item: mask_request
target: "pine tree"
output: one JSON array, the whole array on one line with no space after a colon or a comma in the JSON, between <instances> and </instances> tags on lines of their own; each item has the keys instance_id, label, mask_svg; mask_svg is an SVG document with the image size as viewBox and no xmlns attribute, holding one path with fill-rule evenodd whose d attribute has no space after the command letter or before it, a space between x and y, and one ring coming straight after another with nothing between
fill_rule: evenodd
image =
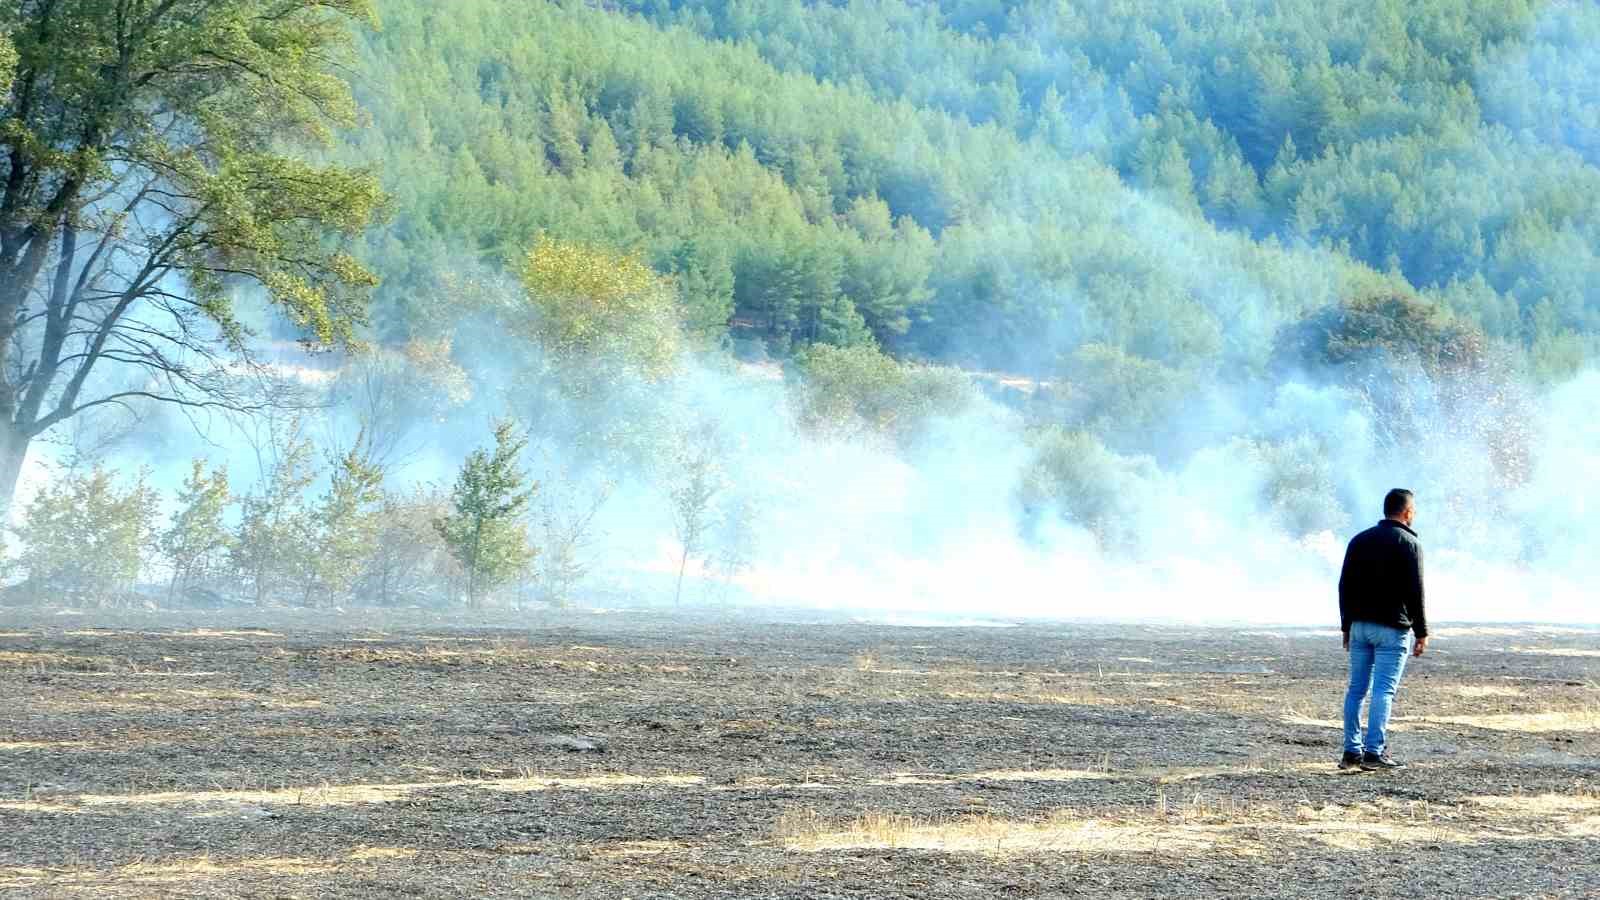
<instances>
[{"instance_id":1,"label":"pine tree","mask_svg":"<svg viewBox=\"0 0 1600 900\"><path fill-rule=\"evenodd\" d=\"M682 587L688 561L704 554L709 531L714 523L714 502L724 486L721 468L719 438L712 425L707 422L686 434L676 455L676 479L670 490L670 495L676 536L679 542L680 556L675 592L675 605L681 604Z\"/></svg>"},{"instance_id":2,"label":"pine tree","mask_svg":"<svg viewBox=\"0 0 1600 900\"><path fill-rule=\"evenodd\" d=\"M315 478L310 456L311 444L296 434L289 437L272 466L255 490L241 500L241 520L236 529L230 558L236 571L250 586L255 604L263 605L275 589L284 584L301 584L310 558L314 533L311 512L305 505L304 493Z\"/></svg>"},{"instance_id":3,"label":"pine tree","mask_svg":"<svg viewBox=\"0 0 1600 900\"><path fill-rule=\"evenodd\" d=\"M517 434L511 421L500 421L496 426L494 451L476 450L465 460L452 492L450 512L434 521L435 528L462 567L467 581L468 604L478 606L484 594L526 570L536 552L530 545L523 516L536 489L521 470L518 459L527 439Z\"/></svg>"},{"instance_id":4,"label":"pine tree","mask_svg":"<svg viewBox=\"0 0 1600 900\"><path fill-rule=\"evenodd\" d=\"M233 539L224 521L225 510L233 502L226 466L219 466L207 473L204 460L196 457L177 497L178 507L167 530L160 536L160 549L172 566L172 579L169 588L169 602L176 597L180 587L187 589L208 580L224 563Z\"/></svg>"},{"instance_id":5,"label":"pine tree","mask_svg":"<svg viewBox=\"0 0 1600 900\"><path fill-rule=\"evenodd\" d=\"M364 434L349 450L331 460L329 487L315 509L312 522L316 535L306 583L306 599L310 601L312 592L319 592L331 599L348 594L361 574L366 561L371 554L378 529L378 509L381 502L382 469L368 458Z\"/></svg>"}]
</instances>

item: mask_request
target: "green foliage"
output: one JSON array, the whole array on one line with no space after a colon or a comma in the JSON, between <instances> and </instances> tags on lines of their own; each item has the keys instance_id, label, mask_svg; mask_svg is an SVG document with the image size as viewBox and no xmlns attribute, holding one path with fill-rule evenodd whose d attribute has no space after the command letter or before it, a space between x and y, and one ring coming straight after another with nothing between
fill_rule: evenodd
<instances>
[{"instance_id":1,"label":"green foliage","mask_svg":"<svg viewBox=\"0 0 1600 900\"><path fill-rule=\"evenodd\" d=\"M531 330L551 353L573 366L589 366L595 361L616 361L636 368L652 377L663 377L676 366L680 335L676 294L671 284L637 258L541 235L527 255L520 272L532 309Z\"/></svg>"},{"instance_id":2,"label":"green foliage","mask_svg":"<svg viewBox=\"0 0 1600 900\"><path fill-rule=\"evenodd\" d=\"M529 542L524 515L537 486L530 484L518 460L527 440L517 434L514 422L503 421L496 425L493 452L478 448L466 458L452 491L448 511L433 521L435 529L463 570L468 604L479 605L486 594L524 573L536 554Z\"/></svg>"},{"instance_id":3,"label":"green foliage","mask_svg":"<svg viewBox=\"0 0 1600 900\"><path fill-rule=\"evenodd\" d=\"M13 81L18 60L16 50L8 35L0 33L0 95L9 91Z\"/></svg>"},{"instance_id":4,"label":"green foliage","mask_svg":"<svg viewBox=\"0 0 1600 900\"><path fill-rule=\"evenodd\" d=\"M345 335L360 311L360 291L372 282L361 266L321 244L325 228L357 232L370 217L380 196L366 173L313 164L282 154L285 140L327 141L333 127L355 124L355 108L346 84L330 64L350 45L350 22L371 20L367 0L288 0L266 10L258 0L224 0L200 4L146 4L135 10L85 0L23 5L0 15L0 27L11 34L17 50L16 83L4 111L4 140L13 178L24 177L28 196L8 199L7 228L35 227L48 237L65 221L82 228L100 216L98 199L107 188L131 193L161 184L160 201L148 198L172 219L165 233L174 255L151 254L152 264L188 278L192 304L230 324L223 275L247 276L263 284L297 321L325 341Z\"/></svg>"},{"instance_id":5,"label":"green foliage","mask_svg":"<svg viewBox=\"0 0 1600 900\"><path fill-rule=\"evenodd\" d=\"M464 584L464 576L458 563L433 523L448 513L448 502L441 494L419 487L407 492L385 492L374 514L376 525L358 586L359 595L384 608L405 604L435 605L452 593L452 586Z\"/></svg>"},{"instance_id":6,"label":"green foliage","mask_svg":"<svg viewBox=\"0 0 1600 900\"><path fill-rule=\"evenodd\" d=\"M1382 363L1418 363L1428 375L1436 377L1480 371L1487 362L1487 345L1480 329L1452 318L1448 313L1413 296L1401 294L1383 294L1355 297L1309 317L1279 335L1279 353L1282 364L1341 366L1374 361Z\"/></svg>"},{"instance_id":7,"label":"green foliage","mask_svg":"<svg viewBox=\"0 0 1600 900\"><path fill-rule=\"evenodd\" d=\"M1044 516L1055 515L1092 533L1103 548L1117 552L1136 552L1139 542L1138 510L1143 493L1158 475L1153 461L1143 457L1123 457L1109 451L1091 434L1052 428L1034 436L1033 458L1024 470L1018 489L1018 500L1033 522Z\"/></svg>"},{"instance_id":8,"label":"green foliage","mask_svg":"<svg viewBox=\"0 0 1600 900\"><path fill-rule=\"evenodd\" d=\"M1478 327L1411 295L1386 293L1360 296L1321 311L1280 334L1276 358L1280 368L1291 371L1305 366L1327 372L1335 382L1351 389L1369 406L1379 440L1389 446L1422 447L1435 437L1461 438L1485 447L1503 486L1515 486L1528 476L1531 449L1525 424L1532 415L1527 397L1520 387L1522 368L1505 350L1490 343ZM1548 337L1539 346L1550 347Z\"/></svg>"},{"instance_id":9,"label":"green foliage","mask_svg":"<svg viewBox=\"0 0 1600 900\"><path fill-rule=\"evenodd\" d=\"M718 343L725 335L727 326L734 313L734 276L731 253L727 247L717 242L686 239L671 250L660 268L673 274L681 301L683 325L687 333L709 343Z\"/></svg>"},{"instance_id":10,"label":"green foliage","mask_svg":"<svg viewBox=\"0 0 1600 900\"><path fill-rule=\"evenodd\" d=\"M344 453L335 455L329 461L329 487L312 511L313 538L309 543L304 594L308 606L317 598L327 603L348 596L371 558L373 545L381 525L379 517L384 471L369 459L367 442L363 434Z\"/></svg>"},{"instance_id":11,"label":"green foliage","mask_svg":"<svg viewBox=\"0 0 1600 900\"><path fill-rule=\"evenodd\" d=\"M1372 272L1329 251L1292 252L1212 228L1194 214L1174 214L1127 188L1114 169L1026 134L1028 115L1015 117L1017 131L971 125L964 117L872 88L872 78L817 80L764 53L766 32L806 16L923 15L902 6L763 10L744 47L718 43L590 6L536 4L507 17L499 0L461 0L446 9L418 0L383 0L387 28L365 46L369 83L407 87L361 95L376 127L352 138L348 159L380 159L398 211L395 231L369 246L368 260L388 274L380 306L396 311L401 334L425 323L430 298L442 298L425 269L447 241L518 268L538 234L587 246L629 248L678 280L689 331L715 340L725 322L741 337L758 337L780 356L818 342L847 347L871 339L898 354L993 367L1048 367L1072 343L1097 340L1173 366L1199 356L1259 364L1270 350L1270 327L1338 296ZM1178 142L1196 193L1235 210L1260 207L1254 176L1218 130L1193 141L1175 124L1156 147ZM990 93L996 109L1027 107L1043 82L1002 78ZM928 62L900 85L948 80L947 62ZM689 6L684 15L718 17L732 8ZM881 60L880 45L859 48Z\"/></svg>"},{"instance_id":12,"label":"green foliage","mask_svg":"<svg viewBox=\"0 0 1600 900\"><path fill-rule=\"evenodd\" d=\"M46 485L28 506L16 531L23 548L16 564L27 576L20 590L31 599L55 602L87 602L106 606L130 594L155 543L156 495L141 475L126 487L119 487L109 472L97 467L86 474L69 474Z\"/></svg>"},{"instance_id":13,"label":"green foliage","mask_svg":"<svg viewBox=\"0 0 1600 900\"><path fill-rule=\"evenodd\" d=\"M603 485L589 494L581 493L569 483L556 487L545 484L538 493L533 516L539 550L539 561L535 574L535 584L540 601L561 608L572 600L576 588L588 574L593 561L589 556L595 520L610 494L610 485Z\"/></svg>"},{"instance_id":14,"label":"green foliage","mask_svg":"<svg viewBox=\"0 0 1600 900\"><path fill-rule=\"evenodd\" d=\"M934 418L958 415L974 401L976 393L968 377L955 369L898 362L868 344L841 348L818 344L796 358L797 379L791 384L801 425L819 433L841 436L881 436L903 446L914 444Z\"/></svg>"},{"instance_id":15,"label":"green foliage","mask_svg":"<svg viewBox=\"0 0 1600 900\"><path fill-rule=\"evenodd\" d=\"M709 535L716 521L715 503L726 486L722 440L713 423L705 422L692 427L679 437L679 445L674 456L669 492L675 534L679 544L680 556L675 592L675 604L681 603L683 581L689 560L705 555Z\"/></svg>"},{"instance_id":16,"label":"green foliage","mask_svg":"<svg viewBox=\"0 0 1600 900\"><path fill-rule=\"evenodd\" d=\"M218 0L152 3L61 0L0 5L0 33L9 34L15 53L14 76L0 103L0 170L8 187L0 201L0 404L0 503L8 503L31 440L85 409L146 398L202 406L241 407L228 357L246 354L248 331L232 307L241 285L258 286L306 340L351 343L376 279L347 246L375 216L383 197L372 174L291 151L329 146L334 129L356 124L356 110L341 70L351 48L351 24L371 20L368 0Z\"/></svg>"},{"instance_id":17,"label":"green foliage","mask_svg":"<svg viewBox=\"0 0 1600 900\"><path fill-rule=\"evenodd\" d=\"M863 87L879 101L935 110L1038 141L1066 158L1087 153L1176 209L1197 210L1219 225L1345 249L1356 259L1430 290L1481 277L1523 316L1547 299L1561 307L1556 326L1593 330L1600 305L1593 248L1600 226L1595 191L1600 104L1593 92L1600 7L1568 0L1531 4L1516 0L1400 3L1155 0L1069 4L1032 0L1001 6L969 2L816 4L754 1L625 5L652 21L747 46L778 71ZM1530 343L1545 335L1531 327L1516 336Z\"/></svg>"},{"instance_id":18,"label":"green foliage","mask_svg":"<svg viewBox=\"0 0 1600 900\"><path fill-rule=\"evenodd\" d=\"M226 511L233 502L226 466L218 466L207 472L204 459L192 460L191 472L185 479L177 495L177 506L167 530L160 535L159 547L173 569L169 600L190 589L217 584L227 570L228 554L234 537L225 523Z\"/></svg>"},{"instance_id":19,"label":"green foliage","mask_svg":"<svg viewBox=\"0 0 1600 900\"><path fill-rule=\"evenodd\" d=\"M279 445L273 449L273 458L252 491L240 499L240 517L230 549L230 562L257 607L289 599L304 600L304 595L293 595L288 592L303 587L314 578L312 566L317 530L313 511L306 506L304 494L318 475L312 462L312 446L294 423Z\"/></svg>"},{"instance_id":20,"label":"green foliage","mask_svg":"<svg viewBox=\"0 0 1600 900\"><path fill-rule=\"evenodd\" d=\"M1301 536L1326 531L1338 531L1349 525L1347 513L1341 508L1336 495L1333 472L1326 447L1309 435L1301 435L1284 441L1268 442L1246 442L1241 448L1263 471L1262 499L1266 507L1281 526L1291 534Z\"/></svg>"},{"instance_id":21,"label":"green foliage","mask_svg":"<svg viewBox=\"0 0 1600 900\"><path fill-rule=\"evenodd\" d=\"M1167 425L1198 381L1191 376L1162 364L1126 353L1114 347L1101 344L1087 344L1075 351L1064 368L1065 382L1046 389L1055 418L1123 446L1137 445Z\"/></svg>"}]
</instances>

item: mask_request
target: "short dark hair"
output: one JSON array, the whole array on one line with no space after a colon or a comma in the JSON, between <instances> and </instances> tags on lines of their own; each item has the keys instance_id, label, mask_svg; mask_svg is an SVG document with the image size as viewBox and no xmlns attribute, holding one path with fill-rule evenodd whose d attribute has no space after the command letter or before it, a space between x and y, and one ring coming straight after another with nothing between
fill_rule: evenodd
<instances>
[{"instance_id":1,"label":"short dark hair","mask_svg":"<svg viewBox=\"0 0 1600 900\"><path fill-rule=\"evenodd\" d=\"M1397 488L1388 492L1384 501L1384 515L1390 517L1398 516L1410 505L1414 496L1411 490Z\"/></svg>"}]
</instances>

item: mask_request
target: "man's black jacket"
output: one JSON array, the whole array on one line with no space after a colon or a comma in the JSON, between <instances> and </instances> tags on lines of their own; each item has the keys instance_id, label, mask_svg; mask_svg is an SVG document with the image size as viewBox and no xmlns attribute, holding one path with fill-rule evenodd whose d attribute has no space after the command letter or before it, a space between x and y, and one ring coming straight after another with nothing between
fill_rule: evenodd
<instances>
[{"instance_id":1,"label":"man's black jacket","mask_svg":"<svg viewBox=\"0 0 1600 900\"><path fill-rule=\"evenodd\" d=\"M1417 534L1401 522L1385 519L1376 526L1356 535L1348 545L1339 583L1341 627L1347 635L1353 622L1369 622L1402 629L1413 629L1419 639L1428 634L1424 609L1423 554Z\"/></svg>"}]
</instances>

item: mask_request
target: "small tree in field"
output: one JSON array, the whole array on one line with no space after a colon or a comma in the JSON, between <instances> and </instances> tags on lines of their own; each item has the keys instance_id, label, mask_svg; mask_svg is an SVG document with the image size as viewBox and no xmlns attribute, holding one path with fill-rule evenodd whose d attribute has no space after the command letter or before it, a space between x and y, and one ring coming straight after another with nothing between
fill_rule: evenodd
<instances>
[{"instance_id":1,"label":"small tree in field","mask_svg":"<svg viewBox=\"0 0 1600 900\"><path fill-rule=\"evenodd\" d=\"M241 499L241 519L236 529L230 557L236 572L250 587L256 605L263 605L272 593L287 585L301 584L311 551L314 528L303 494L317 476L311 462L311 444L292 430L281 447L275 451L276 457L253 492Z\"/></svg>"},{"instance_id":2,"label":"small tree in field","mask_svg":"<svg viewBox=\"0 0 1600 900\"><path fill-rule=\"evenodd\" d=\"M450 511L434 521L435 528L463 569L466 580L468 604L478 606L484 593L514 578L530 564L536 553L528 541L527 527L523 517L537 486L529 483L517 460L527 441L516 433L512 423L504 420L496 425L494 451L476 450L465 461L452 491Z\"/></svg>"},{"instance_id":3,"label":"small tree in field","mask_svg":"<svg viewBox=\"0 0 1600 900\"><path fill-rule=\"evenodd\" d=\"M233 538L224 521L225 512L232 499L226 466L220 466L207 473L204 460L196 458L177 497L178 507L167 530L160 536L160 548L172 566L173 571L168 596L170 602L181 589L187 590L214 578L225 564Z\"/></svg>"},{"instance_id":4,"label":"small tree in field","mask_svg":"<svg viewBox=\"0 0 1600 900\"><path fill-rule=\"evenodd\" d=\"M676 478L669 491L676 534L681 549L675 592L675 604L681 604L682 585L688 561L705 553L708 535L714 523L714 502L724 485L720 462L720 441L712 425L704 424L685 435L676 457Z\"/></svg>"},{"instance_id":5,"label":"small tree in field","mask_svg":"<svg viewBox=\"0 0 1600 900\"><path fill-rule=\"evenodd\" d=\"M582 496L574 489L552 491L547 487L541 491L535 505L534 518L540 550L540 559L535 580L539 599L553 606L562 606L569 602L576 587L588 573L591 563L587 556L594 522L610 493L610 485L602 485L591 493Z\"/></svg>"},{"instance_id":6,"label":"small tree in field","mask_svg":"<svg viewBox=\"0 0 1600 900\"><path fill-rule=\"evenodd\" d=\"M308 606L314 594L320 594L330 599L347 595L353 588L369 555L378 527L377 513L381 500L382 468L368 460L366 442L363 435L345 452L330 459L330 481L328 489L313 511L310 522L313 532L305 574L304 598Z\"/></svg>"},{"instance_id":7,"label":"small tree in field","mask_svg":"<svg viewBox=\"0 0 1600 900\"><path fill-rule=\"evenodd\" d=\"M109 473L97 467L87 474L64 477L43 489L28 507L22 525L17 530L24 547L17 563L27 572L26 591L34 599L90 600L103 605L115 596L132 590L154 541L156 497L142 475L128 489L119 489Z\"/></svg>"},{"instance_id":8,"label":"small tree in field","mask_svg":"<svg viewBox=\"0 0 1600 900\"><path fill-rule=\"evenodd\" d=\"M380 502L376 514L377 526L370 552L366 558L360 586L379 606L395 606L406 600L419 601L444 595L451 584L463 581L457 562L434 525L435 520L443 516L448 508L446 499L439 491L418 487L406 493L386 492Z\"/></svg>"},{"instance_id":9,"label":"small tree in field","mask_svg":"<svg viewBox=\"0 0 1600 900\"><path fill-rule=\"evenodd\" d=\"M731 580L753 568L758 547L758 527L760 510L755 499L746 495L736 493L724 499L722 511L710 535L712 549L706 565L722 578L722 595L725 600Z\"/></svg>"}]
</instances>

